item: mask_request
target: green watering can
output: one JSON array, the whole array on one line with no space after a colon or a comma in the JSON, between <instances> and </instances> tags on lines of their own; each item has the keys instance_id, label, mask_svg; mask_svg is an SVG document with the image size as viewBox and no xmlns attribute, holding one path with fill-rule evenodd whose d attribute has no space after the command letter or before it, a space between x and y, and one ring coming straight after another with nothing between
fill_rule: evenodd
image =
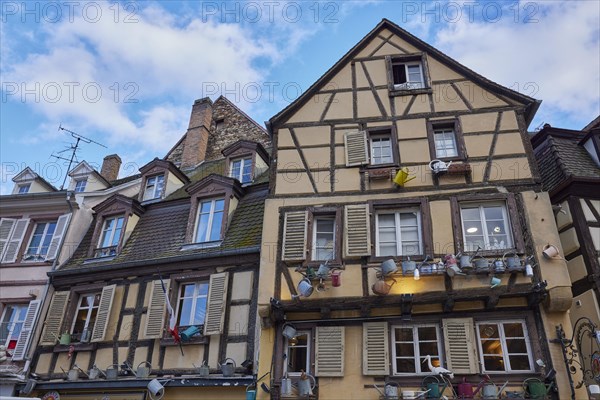
<instances>
[{"instance_id":1,"label":"green watering can","mask_svg":"<svg viewBox=\"0 0 600 400\"><path fill-rule=\"evenodd\" d=\"M546 384L541 380L537 378L527 378L523 383L523 387L529 398L534 399L543 399L547 397L554 385L554 380L551 384Z\"/></svg>"},{"instance_id":2,"label":"green watering can","mask_svg":"<svg viewBox=\"0 0 600 400\"><path fill-rule=\"evenodd\" d=\"M446 382L440 383L439 379L435 376L428 376L423 379L422 384L422 389L427 391L426 398L439 399L442 395L448 385Z\"/></svg>"}]
</instances>

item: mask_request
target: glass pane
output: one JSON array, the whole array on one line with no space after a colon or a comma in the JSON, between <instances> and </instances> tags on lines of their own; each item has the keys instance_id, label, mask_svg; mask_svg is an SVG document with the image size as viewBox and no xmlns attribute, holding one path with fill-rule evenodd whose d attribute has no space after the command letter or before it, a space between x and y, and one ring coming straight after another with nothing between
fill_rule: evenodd
<instances>
[{"instance_id":1,"label":"glass pane","mask_svg":"<svg viewBox=\"0 0 600 400\"><path fill-rule=\"evenodd\" d=\"M504 221L487 221L486 224L488 232L489 235L493 236L506 234L506 233L504 225Z\"/></svg>"},{"instance_id":2,"label":"glass pane","mask_svg":"<svg viewBox=\"0 0 600 400\"><path fill-rule=\"evenodd\" d=\"M525 355L510 355L509 358L511 369L512 370L530 370L529 356Z\"/></svg>"},{"instance_id":3,"label":"glass pane","mask_svg":"<svg viewBox=\"0 0 600 400\"><path fill-rule=\"evenodd\" d=\"M194 317L193 324L199 325L200 324L204 324L206 307L207 299L206 297L198 297L196 303L196 308L194 313Z\"/></svg>"},{"instance_id":4,"label":"glass pane","mask_svg":"<svg viewBox=\"0 0 600 400\"><path fill-rule=\"evenodd\" d=\"M502 349L500 340L493 340L489 339L491 340L482 340L482 349L484 354L493 355L502 355Z\"/></svg>"},{"instance_id":5,"label":"glass pane","mask_svg":"<svg viewBox=\"0 0 600 400\"><path fill-rule=\"evenodd\" d=\"M410 213L401 213L400 216L400 222L401 226L405 227L408 226L416 226L418 222L417 216L416 213L408 212Z\"/></svg>"},{"instance_id":6,"label":"glass pane","mask_svg":"<svg viewBox=\"0 0 600 400\"><path fill-rule=\"evenodd\" d=\"M196 242L205 242L206 240L206 235L208 227L208 224L209 214L202 214L199 219L198 227L197 231Z\"/></svg>"},{"instance_id":7,"label":"glass pane","mask_svg":"<svg viewBox=\"0 0 600 400\"><path fill-rule=\"evenodd\" d=\"M465 236L481 236L483 233L482 229L482 225L480 221L463 221L463 228Z\"/></svg>"},{"instance_id":8,"label":"glass pane","mask_svg":"<svg viewBox=\"0 0 600 400\"><path fill-rule=\"evenodd\" d=\"M402 250L402 255L416 255L421 254L420 246L418 242L412 242L404 243L403 241Z\"/></svg>"},{"instance_id":9,"label":"glass pane","mask_svg":"<svg viewBox=\"0 0 600 400\"><path fill-rule=\"evenodd\" d=\"M383 227L395 227L395 215L393 214L378 214L378 223L380 228Z\"/></svg>"},{"instance_id":10,"label":"glass pane","mask_svg":"<svg viewBox=\"0 0 600 400\"><path fill-rule=\"evenodd\" d=\"M396 328L395 331L395 341L398 342L405 341L412 342L413 340L413 329L411 328Z\"/></svg>"},{"instance_id":11,"label":"glass pane","mask_svg":"<svg viewBox=\"0 0 600 400\"><path fill-rule=\"evenodd\" d=\"M505 337L524 337L523 325L520 323L505 323L503 324L505 335Z\"/></svg>"},{"instance_id":12,"label":"glass pane","mask_svg":"<svg viewBox=\"0 0 600 400\"><path fill-rule=\"evenodd\" d=\"M210 211L212 202L210 201L206 202L203 202L201 205L201 213L209 213Z\"/></svg>"},{"instance_id":13,"label":"glass pane","mask_svg":"<svg viewBox=\"0 0 600 400\"><path fill-rule=\"evenodd\" d=\"M437 329L434 327L419 327L418 330L418 336L420 341L432 340L436 341L437 339Z\"/></svg>"},{"instance_id":14,"label":"glass pane","mask_svg":"<svg viewBox=\"0 0 600 400\"><path fill-rule=\"evenodd\" d=\"M222 211L219 212L216 212L213 217L213 218L210 235L210 241L215 241L220 239L221 231L221 227L223 215Z\"/></svg>"},{"instance_id":15,"label":"glass pane","mask_svg":"<svg viewBox=\"0 0 600 400\"><path fill-rule=\"evenodd\" d=\"M92 295L93 297L93 305L94 307L98 307L99 305L101 295L99 294L95 294L97 295Z\"/></svg>"},{"instance_id":16,"label":"glass pane","mask_svg":"<svg viewBox=\"0 0 600 400\"><path fill-rule=\"evenodd\" d=\"M85 326L85 322L88 314L88 309L84 309L77 312L75 322L72 333L76 334L82 332Z\"/></svg>"},{"instance_id":17,"label":"glass pane","mask_svg":"<svg viewBox=\"0 0 600 400\"><path fill-rule=\"evenodd\" d=\"M500 206L488 206L484 207L484 213L486 220L502 220L503 218L502 207Z\"/></svg>"},{"instance_id":18,"label":"glass pane","mask_svg":"<svg viewBox=\"0 0 600 400\"><path fill-rule=\"evenodd\" d=\"M507 349L508 353L527 353L527 349L525 341L525 339L507 339L506 341L507 345Z\"/></svg>"},{"instance_id":19,"label":"glass pane","mask_svg":"<svg viewBox=\"0 0 600 400\"><path fill-rule=\"evenodd\" d=\"M415 367L415 363L414 359L397 359L396 362L396 368L398 373L405 373L416 372Z\"/></svg>"},{"instance_id":20,"label":"glass pane","mask_svg":"<svg viewBox=\"0 0 600 400\"><path fill-rule=\"evenodd\" d=\"M414 356L414 347L413 343L397 343L396 346L396 355L399 356Z\"/></svg>"},{"instance_id":21,"label":"glass pane","mask_svg":"<svg viewBox=\"0 0 600 400\"><path fill-rule=\"evenodd\" d=\"M92 304L93 300L93 296L83 296L81 300L81 307L83 308L88 307Z\"/></svg>"},{"instance_id":22,"label":"glass pane","mask_svg":"<svg viewBox=\"0 0 600 400\"><path fill-rule=\"evenodd\" d=\"M384 228L380 228L379 235L379 239L381 243L395 243L396 241L396 233L395 229Z\"/></svg>"},{"instance_id":23,"label":"glass pane","mask_svg":"<svg viewBox=\"0 0 600 400\"><path fill-rule=\"evenodd\" d=\"M402 227L401 230L401 237L403 242L410 241L418 241L419 238L418 233L418 229L415 225L415 227Z\"/></svg>"},{"instance_id":24,"label":"glass pane","mask_svg":"<svg viewBox=\"0 0 600 400\"><path fill-rule=\"evenodd\" d=\"M486 371L503 371L505 370L504 363L502 357L490 356L484 356L484 366Z\"/></svg>"},{"instance_id":25,"label":"glass pane","mask_svg":"<svg viewBox=\"0 0 600 400\"><path fill-rule=\"evenodd\" d=\"M296 372L307 371L307 347L298 347L289 345L288 354L288 373L292 372Z\"/></svg>"},{"instance_id":26,"label":"glass pane","mask_svg":"<svg viewBox=\"0 0 600 400\"><path fill-rule=\"evenodd\" d=\"M503 249L511 247L508 241L508 237L505 235L493 235L488 237L490 245L489 246L490 249Z\"/></svg>"},{"instance_id":27,"label":"glass pane","mask_svg":"<svg viewBox=\"0 0 600 400\"><path fill-rule=\"evenodd\" d=\"M431 355L432 356L437 356L438 354L438 349L437 342L420 342L419 345L419 351L421 356Z\"/></svg>"},{"instance_id":28,"label":"glass pane","mask_svg":"<svg viewBox=\"0 0 600 400\"><path fill-rule=\"evenodd\" d=\"M465 247L465 251L470 252L476 251L478 247L485 248L485 243L483 239L483 236L466 236Z\"/></svg>"},{"instance_id":29,"label":"glass pane","mask_svg":"<svg viewBox=\"0 0 600 400\"><path fill-rule=\"evenodd\" d=\"M317 232L333 232L334 228L334 220L332 219L317 219Z\"/></svg>"},{"instance_id":30,"label":"glass pane","mask_svg":"<svg viewBox=\"0 0 600 400\"><path fill-rule=\"evenodd\" d=\"M183 297L192 297L194 293L195 285L193 284L186 284L188 285L183 285Z\"/></svg>"},{"instance_id":31,"label":"glass pane","mask_svg":"<svg viewBox=\"0 0 600 400\"><path fill-rule=\"evenodd\" d=\"M486 338L499 338L499 333L497 325L493 324L481 324L483 325L479 325L479 331L481 339Z\"/></svg>"},{"instance_id":32,"label":"glass pane","mask_svg":"<svg viewBox=\"0 0 600 400\"><path fill-rule=\"evenodd\" d=\"M379 255L382 256L393 256L398 255L397 252L397 248L395 244L389 245L391 244L380 244L379 249Z\"/></svg>"},{"instance_id":33,"label":"glass pane","mask_svg":"<svg viewBox=\"0 0 600 400\"><path fill-rule=\"evenodd\" d=\"M479 209L477 208L461 208L461 213L463 221L478 221L480 220Z\"/></svg>"},{"instance_id":34,"label":"glass pane","mask_svg":"<svg viewBox=\"0 0 600 400\"><path fill-rule=\"evenodd\" d=\"M192 307L192 299L183 299L180 303L180 312L179 325L183 326L187 326L192 324L190 319Z\"/></svg>"},{"instance_id":35,"label":"glass pane","mask_svg":"<svg viewBox=\"0 0 600 400\"><path fill-rule=\"evenodd\" d=\"M208 283L202 283L204 284L200 284L199 290L199 294L202 295L207 295L208 293L209 286Z\"/></svg>"},{"instance_id":36,"label":"glass pane","mask_svg":"<svg viewBox=\"0 0 600 400\"><path fill-rule=\"evenodd\" d=\"M215 211L223 211L224 209L224 200L222 199L215 201Z\"/></svg>"}]
</instances>

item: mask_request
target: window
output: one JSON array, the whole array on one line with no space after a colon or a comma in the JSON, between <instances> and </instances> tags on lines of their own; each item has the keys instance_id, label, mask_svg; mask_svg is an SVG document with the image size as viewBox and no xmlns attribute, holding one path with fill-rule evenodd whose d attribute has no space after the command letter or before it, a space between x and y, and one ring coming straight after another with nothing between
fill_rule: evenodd
<instances>
[{"instance_id":1,"label":"window","mask_svg":"<svg viewBox=\"0 0 600 400\"><path fill-rule=\"evenodd\" d=\"M419 209L405 209L396 211L379 211L376 215L376 225L375 229L376 237L376 256L404 256L419 255L423 253L422 249L423 247L421 229L421 217Z\"/></svg>"},{"instance_id":2,"label":"window","mask_svg":"<svg viewBox=\"0 0 600 400\"><path fill-rule=\"evenodd\" d=\"M33 232L28 248L24 257L24 261L43 261L48 251L56 226L56 221L53 222L37 223Z\"/></svg>"},{"instance_id":3,"label":"window","mask_svg":"<svg viewBox=\"0 0 600 400\"><path fill-rule=\"evenodd\" d=\"M180 285L177 307L177 324L181 331L185 328L193 325L197 326L204 325L206 310L209 285L208 282L201 282L199 283L185 283Z\"/></svg>"},{"instance_id":4,"label":"window","mask_svg":"<svg viewBox=\"0 0 600 400\"><path fill-rule=\"evenodd\" d=\"M120 240L123 228L124 217L122 216L107 218L104 223L99 243L99 247L96 251L96 257L103 257L116 255L117 250Z\"/></svg>"},{"instance_id":5,"label":"window","mask_svg":"<svg viewBox=\"0 0 600 400\"><path fill-rule=\"evenodd\" d=\"M434 129L434 134L435 152L436 158L444 158L457 157L459 156L455 133L453 128L448 127L442 128Z\"/></svg>"},{"instance_id":6,"label":"window","mask_svg":"<svg viewBox=\"0 0 600 400\"><path fill-rule=\"evenodd\" d=\"M424 82L421 63L417 61L411 62L392 62L393 86L395 90L401 90L420 89L425 87Z\"/></svg>"},{"instance_id":7,"label":"window","mask_svg":"<svg viewBox=\"0 0 600 400\"><path fill-rule=\"evenodd\" d=\"M285 361L284 375L287 374L288 376L299 377L302 371L310 374L310 353L311 349L310 332L306 331L298 331L296 336L292 339L285 339L285 355L284 357Z\"/></svg>"},{"instance_id":8,"label":"window","mask_svg":"<svg viewBox=\"0 0 600 400\"><path fill-rule=\"evenodd\" d=\"M328 261L336 258L336 240L335 223L336 219L334 215L328 215L324 216L314 216L314 223L312 243L312 261Z\"/></svg>"},{"instance_id":9,"label":"window","mask_svg":"<svg viewBox=\"0 0 600 400\"><path fill-rule=\"evenodd\" d=\"M6 305L2 317L0 327L0 345L6 346L9 351L15 349L18 339L24 323L28 308L27 305Z\"/></svg>"},{"instance_id":10,"label":"window","mask_svg":"<svg viewBox=\"0 0 600 400\"><path fill-rule=\"evenodd\" d=\"M87 184L87 179L79 179L81 180L76 180L75 185L74 191L77 192L84 192Z\"/></svg>"},{"instance_id":11,"label":"window","mask_svg":"<svg viewBox=\"0 0 600 400\"><path fill-rule=\"evenodd\" d=\"M243 158L232 160L230 164L230 177L237 179L242 183L247 183L252 181L252 160L251 156L246 158Z\"/></svg>"},{"instance_id":12,"label":"window","mask_svg":"<svg viewBox=\"0 0 600 400\"><path fill-rule=\"evenodd\" d=\"M89 342L94 325L97 317L101 294L99 293L89 293L87 294L81 294L79 297L74 319L72 324L71 331L72 341Z\"/></svg>"},{"instance_id":13,"label":"window","mask_svg":"<svg viewBox=\"0 0 600 400\"><path fill-rule=\"evenodd\" d=\"M481 322L477 323L477 331L479 346L479 350L484 372L512 372L533 371L531 351L526 327L524 321L514 320L513 321L491 322Z\"/></svg>"},{"instance_id":14,"label":"window","mask_svg":"<svg viewBox=\"0 0 600 400\"><path fill-rule=\"evenodd\" d=\"M371 164L388 164L394 162L391 135L379 134L370 135L371 157Z\"/></svg>"},{"instance_id":15,"label":"window","mask_svg":"<svg viewBox=\"0 0 600 400\"><path fill-rule=\"evenodd\" d=\"M196 227L195 242L199 243L202 242L211 242L220 240L221 236L221 232L224 210L224 199L211 199L213 200L202 201L200 205L198 215Z\"/></svg>"},{"instance_id":16,"label":"window","mask_svg":"<svg viewBox=\"0 0 600 400\"><path fill-rule=\"evenodd\" d=\"M485 250L498 250L512 248L513 246L506 206L504 203L487 203L485 204L461 204L461 212L464 246L464 251L476 251L479 246Z\"/></svg>"},{"instance_id":17,"label":"window","mask_svg":"<svg viewBox=\"0 0 600 400\"><path fill-rule=\"evenodd\" d=\"M393 370L395 375L411 373L411 374L430 373L426 357L431 355L431 366L438 367L442 365L440 333L438 325L416 325L414 326L392 326L392 358Z\"/></svg>"},{"instance_id":18,"label":"window","mask_svg":"<svg viewBox=\"0 0 600 400\"><path fill-rule=\"evenodd\" d=\"M25 184L18 185L18 194L25 194L29 192L31 184L29 183Z\"/></svg>"},{"instance_id":19,"label":"window","mask_svg":"<svg viewBox=\"0 0 600 400\"><path fill-rule=\"evenodd\" d=\"M160 198L162 194L164 186L164 175L162 174L154 176L147 178L144 192L143 201Z\"/></svg>"}]
</instances>

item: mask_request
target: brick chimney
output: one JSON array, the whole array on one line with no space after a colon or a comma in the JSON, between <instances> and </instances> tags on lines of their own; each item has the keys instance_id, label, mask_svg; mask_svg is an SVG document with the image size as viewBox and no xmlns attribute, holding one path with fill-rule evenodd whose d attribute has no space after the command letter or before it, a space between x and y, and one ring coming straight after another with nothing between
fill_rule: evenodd
<instances>
[{"instance_id":1,"label":"brick chimney","mask_svg":"<svg viewBox=\"0 0 600 400\"><path fill-rule=\"evenodd\" d=\"M207 97L196 100L193 105L188 129L184 141L181 164L181 168L187 168L195 166L205 159L207 148L209 134L212 123L212 101Z\"/></svg>"},{"instance_id":2,"label":"brick chimney","mask_svg":"<svg viewBox=\"0 0 600 400\"><path fill-rule=\"evenodd\" d=\"M106 180L110 182L116 180L118 177L119 172L122 161L120 157L116 154L112 154L104 157L100 173Z\"/></svg>"}]
</instances>

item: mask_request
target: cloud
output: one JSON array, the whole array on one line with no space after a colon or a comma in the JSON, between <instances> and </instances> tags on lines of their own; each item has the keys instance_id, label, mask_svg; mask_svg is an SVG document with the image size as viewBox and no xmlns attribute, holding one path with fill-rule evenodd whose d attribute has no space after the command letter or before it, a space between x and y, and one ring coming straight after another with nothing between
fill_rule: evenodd
<instances>
[{"instance_id":1,"label":"cloud","mask_svg":"<svg viewBox=\"0 0 600 400\"><path fill-rule=\"evenodd\" d=\"M589 121L597 115L599 109L600 67L599 19L598 2L575 1L565 2L522 3L518 6L522 13L516 22L513 15L500 19L495 23L480 21L469 22L468 18L463 18L453 23L448 23L436 33L434 45L457 60L486 77L522 93L544 101L537 117L550 122L557 120L556 114L565 115L574 128L581 128L584 121ZM536 8L526 10L531 18L525 19L524 11L528 4L535 4Z\"/></svg>"}]
</instances>

